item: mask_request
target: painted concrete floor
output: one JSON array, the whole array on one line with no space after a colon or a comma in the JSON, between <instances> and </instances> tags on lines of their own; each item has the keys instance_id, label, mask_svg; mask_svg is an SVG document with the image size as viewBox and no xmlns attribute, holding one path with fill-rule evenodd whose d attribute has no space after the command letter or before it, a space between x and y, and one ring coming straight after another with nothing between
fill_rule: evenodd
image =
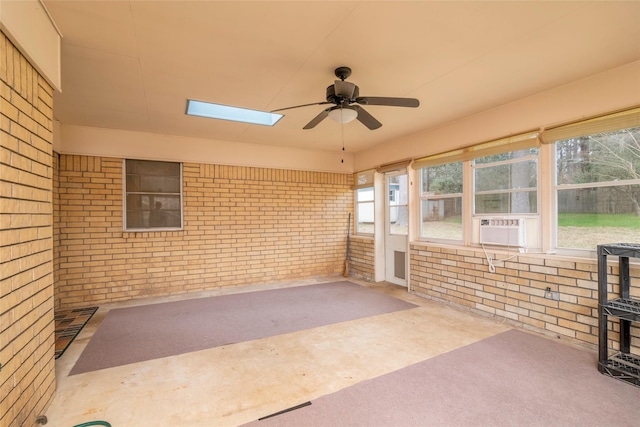
<instances>
[{"instance_id":1,"label":"painted concrete floor","mask_svg":"<svg viewBox=\"0 0 640 427\"><path fill-rule=\"evenodd\" d=\"M71 376L67 376L93 334L110 309L217 295L336 281L343 278L330 277L303 281L196 293L185 295L132 301L102 306L62 356L56 362L57 391L53 401L46 413L50 426L68 427L94 420L108 421L114 427L169 426L237 426L337 391L361 381L379 376L511 329L507 324L434 302L408 293L405 288L387 283L371 283L350 279L350 281L413 303L420 307L282 335Z\"/></svg>"}]
</instances>

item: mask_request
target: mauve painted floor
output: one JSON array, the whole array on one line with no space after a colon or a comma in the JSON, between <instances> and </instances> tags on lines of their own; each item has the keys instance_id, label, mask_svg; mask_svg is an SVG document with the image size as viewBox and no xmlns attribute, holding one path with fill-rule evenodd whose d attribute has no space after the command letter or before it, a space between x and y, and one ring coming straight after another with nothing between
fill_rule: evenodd
<instances>
[{"instance_id":1,"label":"mauve painted floor","mask_svg":"<svg viewBox=\"0 0 640 427\"><path fill-rule=\"evenodd\" d=\"M57 393L46 413L50 426L68 427L93 420L107 420L114 427L171 426L239 426L264 416L338 391L363 381L383 375L510 330L509 325L433 302L407 293L405 288L389 284L372 284L351 279L351 281L413 303L421 307L231 345L70 376L69 372L108 311L114 308L179 300L178 296L102 306L61 358L56 361ZM299 282L247 288L241 291L259 290L336 281L335 277ZM219 295L235 290L190 294L189 298Z\"/></svg>"}]
</instances>

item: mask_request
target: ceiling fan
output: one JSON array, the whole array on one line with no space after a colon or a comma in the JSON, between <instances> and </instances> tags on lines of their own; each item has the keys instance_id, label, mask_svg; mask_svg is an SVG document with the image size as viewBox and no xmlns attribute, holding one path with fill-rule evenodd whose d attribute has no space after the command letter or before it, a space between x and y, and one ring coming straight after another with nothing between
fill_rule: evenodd
<instances>
[{"instance_id":1,"label":"ceiling fan","mask_svg":"<svg viewBox=\"0 0 640 427\"><path fill-rule=\"evenodd\" d=\"M380 97L375 97L359 96L359 87L353 83L345 81L351 74L351 68L344 66L335 69L335 75L341 80L335 80L333 85L326 88L326 101L288 107L271 111L276 112L297 108L315 105L335 104L324 110L303 127L303 129L312 129L328 116L340 123L346 123L351 121L357 119L368 128L372 130L379 128L383 125L364 109L360 105L372 105L406 107L410 107L414 108L419 106L419 100L414 98Z\"/></svg>"}]
</instances>

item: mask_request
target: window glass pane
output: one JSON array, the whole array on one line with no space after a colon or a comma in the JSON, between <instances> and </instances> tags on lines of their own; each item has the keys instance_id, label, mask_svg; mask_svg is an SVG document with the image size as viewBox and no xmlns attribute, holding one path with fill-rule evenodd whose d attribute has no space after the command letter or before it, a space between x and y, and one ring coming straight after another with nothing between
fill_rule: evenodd
<instances>
[{"instance_id":1,"label":"window glass pane","mask_svg":"<svg viewBox=\"0 0 640 427\"><path fill-rule=\"evenodd\" d=\"M163 176L180 175L180 163L155 161L135 160L128 160L126 162L127 174L151 176Z\"/></svg>"},{"instance_id":2,"label":"window glass pane","mask_svg":"<svg viewBox=\"0 0 640 427\"><path fill-rule=\"evenodd\" d=\"M169 164L162 162L158 162L158 167L156 170L151 164L155 162L145 162L127 160L127 171L126 178L127 192L180 193L180 175L179 164L174 164L178 166L177 170L173 164ZM172 172L170 175L161 175L166 171ZM143 168L140 163L144 166Z\"/></svg>"},{"instance_id":3,"label":"window glass pane","mask_svg":"<svg viewBox=\"0 0 640 427\"><path fill-rule=\"evenodd\" d=\"M389 233L397 235L408 235L408 208L407 179L407 174L404 175L392 176L387 179L389 195L388 196L388 207Z\"/></svg>"},{"instance_id":4,"label":"window glass pane","mask_svg":"<svg viewBox=\"0 0 640 427\"><path fill-rule=\"evenodd\" d=\"M356 190L356 232L364 234L374 234L374 187L368 187Z\"/></svg>"},{"instance_id":5,"label":"window glass pane","mask_svg":"<svg viewBox=\"0 0 640 427\"><path fill-rule=\"evenodd\" d=\"M632 128L564 140L556 142L557 184L570 184L604 182L619 180L640 179L640 128Z\"/></svg>"},{"instance_id":6,"label":"window glass pane","mask_svg":"<svg viewBox=\"0 0 640 427\"><path fill-rule=\"evenodd\" d=\"M357 215L357 233L374 234L374 202L365 202L363 203L359 203L357 207L358 208Z\"/></svg>"},{"instance_id":7,"label":"window glass pane","mask_svg":"<svg viewBox=\"0 0 640 427\"><path fill-rule=\"evenodd\" d=\"M637 202L640 198L640 185L613 186L558 190L558 247L564 248L585 249L595 250L598 244L640 242L640 214Z\"/></svg>"},{"instance_id":8,"label":"window glass pane","mask_svg":"<svg viewBox=\"0 0 640 427\"><path fill-rule=\"evenodd\" d=\"M475 196L475 214L510 214L533 213L537 213L537 191L514 191L510 192L477 194Z\"/></svg>"},{"instance_id":9,"label":"window glass pane","mask_svg":"<svg viewBox=\"0 0 640 427\"><path fill-rule=\"evenodd\" d=\"M147 176L131 175L127 174L127 188L128 192L144 192L167 193L180 193L180 179L179 175L170 177Z\"/></svg>"},{"instance_id":10,"label":"window glass pane","mask_svg":"<svg viewBox=\"0 0 640 427\"><path fill-rule=\"evenodd\" d=\"M455 194L462 193L463 183L462 162L455 162L421 169L422 188L422 193L443 194Z\"/></svg>"},{"instance_id":11,"label":"window glass pane","mask_svg":"<svg viewBox=\"0 0 640 427\"><path fill-rule=\"evenodd\" d=\"M501 190L531 188L537 187L537 162L531 160L528 161L512 163L480 168L475 168L475 188L476 192Z\"/></svg>"},{"instance_id":12,"label":"window glass pane","mask_svg":"<svg viewBox=\"0 0 640 427\"><path fill-rule=\"evenodd\" d=\"M537 156L539 152L539 147L534 147L532 148L515 151L508 152L487 156L480 158L475 159L474 162L476 164L486 164L498 162L531 156Z\"/></svg>"},{"instance_id":13,"label":"window glass pane","mask_svg":"<svg viewBox=\"0 0 640 427\"><path fill-rule=\"evenodd\" d=\"M420 172L421 182L421 220L420 237L426 238L447 239L461 241L463 237L462 220L463 165L462 161L422 168Z\"/></svg>"},{"instance_id":14,"label":"window glass pane","mask_svg":"<svg viewBox=\"0 0 640 427\"><path fill-rule=\"evenodd\" d=\"M356 197L358 202L373 201L374 199L374 188L372 187L367 187L369 188L364 188L356 190Z\"/></svg>"},{"instance_id":15,"label":"window glass pane","mask_svg":"<svg viewBox=\"0 0 640 427\"><path fill-rule=\"evenodd\" d=\"M537 213L537 157L531 157L532 152L537 153L537 149L529 149L504 154L489 156L475 161L474 174L474 210L475 214L510 214ZM502 163L494 163L498 161Z\"/></svg>"},{"instance_id":16,"label":"window glass pane","mask_svg":"<svg viewBox=\"0 0 640 427\"><path fill-rule=\"evenodd\" d=\"M488 168L476 169L475 172L475 191L505 190L510 188L510 179L509 175L510 165L501 165Z\"/></svg>"},{"instance_id":17,"label":"window glass pane","mask_svg":"<svg viewBox=\"0 0 640 427\"><path fill-rule=\"evenodd\" d=\"M166 195L160 196L133 194L127 195L127 228L176 228L181 226L180 200L180 196L170 196Z\"/></svg>"},{"instance_id":18,"label":"window glass pane","mask_svg":"<svg viewBox=\"0 0 640 427\"><path fill-rule=\"evenodd\" d=\"M422 199L421 204L422 220L421 237L443 239L462 240L463 236L462 219L462 197L448 197L450 198L432 199Z\"/></svg>"}]
</instances>

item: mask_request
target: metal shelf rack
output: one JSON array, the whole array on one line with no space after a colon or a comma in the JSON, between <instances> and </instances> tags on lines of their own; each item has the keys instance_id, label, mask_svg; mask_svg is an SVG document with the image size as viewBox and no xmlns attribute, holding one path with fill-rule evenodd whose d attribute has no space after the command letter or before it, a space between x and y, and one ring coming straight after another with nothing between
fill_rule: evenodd
<instances>
[{"instance_id":1,"label":"metal shelf rack","mask_svg":"<svg viewBox=\"0 0 640 427\"><path fill-rule=\"evenodd\" d=\"M598 294L599 334L599 372L630 383L640 388L640 356L630 354L631 340L631 322L640 322L640 300L630 297L630 287L629 258L640 258L640 244L630 244L619 243L617 244L597 245L598 261ZM607 267L607 256L617 256L619 260L619 281L620 293L619 298L608 300ZM616 317L620 323L620 351L612 356L608 355L608 316Z\"/></svg>"}]
</instances>

